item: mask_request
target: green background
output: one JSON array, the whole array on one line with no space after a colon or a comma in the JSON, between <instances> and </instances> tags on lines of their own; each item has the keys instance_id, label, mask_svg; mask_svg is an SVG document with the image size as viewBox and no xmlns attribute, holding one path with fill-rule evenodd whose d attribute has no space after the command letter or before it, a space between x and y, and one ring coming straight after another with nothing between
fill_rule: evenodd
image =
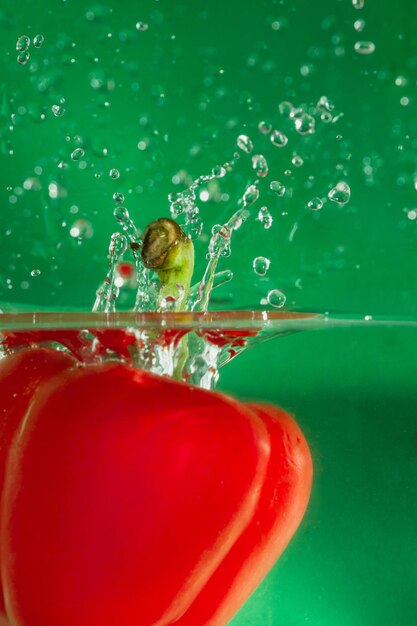
<instances>
[{"instance_id":1,"label":"green background","mask_svg":"<svg viewBox=\"0 0 417 626\"><path fill-rule=\"evenodd\" d=\"M270 289L284 290L287 310L308 310L408 317L416 316L417 218L417 5L412 1L365 0L364 8L357 11L349 0L235 1L108 0L97 4L76 0L2 0L0 7L1 56L0 133L1 182L0 187L0 302L54 309L91 310L96 288L105 276L109 237L115 230L113 192L125 193L125 205L138 227L169 212L168 193L181 190L193 179L234 158L237 135L247 133L269 164L270 176L260 182L261 196L247 223L234 235L231 257L222 261L220 269L233 269L235 279L216 293L212 308L257 308ZM235 620L233 625L396 626L414 623L417 606L417 545L415 533L417 519L416 330L385 328L304 332L261 345L224 368L219 387L241 397L278 403L295 413L310 443L315 464L315 482L310 508L297 536L265 582ZM241 159L200 207L205 229L197 244L196 278L202 274L211 226L229 219L244 191L255 179L250 157L241 153ZM282 100L311 107L324 94L343 115L335 124L317 123L317 133L302 138L277 111ZM305 205L314 196L324 197L340 179L351 185L351 201L343 207L327 200L321 211L311 212ZM40 48L30 47L30 59L24 66L17 63L16 39L23 34L33 37L39 33L46 39ZM289 134L288 146L277 149L257 128L262 119ZM261 255L272 260L268 274L262 279L252 271L253 257ZM69 234L78 219L88 220L90 232L79 240ZM259 206L267 206L274 222L266 231L256 217ZM270 180L284 181L289 192L279 199L269 189ZM359 56L353 45L361 40L375 43L374 53ZM50 108L65 99L63 117L55 117ZM86 152L81 161L71 161L70 154L79 146ZM292 166L294 153L304 158L302 168ZM108 177L111 167L121 171L117 181ZM355 20L365 20L362 33L354 29ZM135 29L138 20L149 25L145 31ZM57 185L58 197L51 197L50 185Z\"/></svg>"}]
</instances>

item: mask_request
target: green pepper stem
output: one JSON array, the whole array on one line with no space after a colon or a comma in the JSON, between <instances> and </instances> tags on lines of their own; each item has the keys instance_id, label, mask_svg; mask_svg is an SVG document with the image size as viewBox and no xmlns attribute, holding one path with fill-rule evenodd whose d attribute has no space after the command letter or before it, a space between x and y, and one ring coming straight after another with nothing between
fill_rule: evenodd
<instances>
[{"instance_id":1,"label":"green pepper stem","mask_svg":"<svg viewBox=\"0 0 417 626\"><path fill-rule=\"evenodd\" d=\"M160 280L160 287L158 297L158 310L173 310L178 313L185 310L191 282L194 266L194 247L192 242L181 229L176 222L168 218L161 218L149 224L144 233L141 255L145 267L152 269L157 273ZM171 297L175 299L175 304L171 309L166 300Z\"/></svg>"}]
</instances>

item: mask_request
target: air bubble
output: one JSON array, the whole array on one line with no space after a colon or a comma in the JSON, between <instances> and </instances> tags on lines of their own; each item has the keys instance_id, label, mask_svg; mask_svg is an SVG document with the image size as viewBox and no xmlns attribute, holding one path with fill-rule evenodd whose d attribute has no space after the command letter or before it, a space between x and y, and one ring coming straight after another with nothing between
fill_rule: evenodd
<instances>
[{"instance_id":1,"label":"air bubble","mask_svg":"<svg viewBox=\"0 0 417 626\"><path fill-rule=\"evenodd\" d=\"M323 206L323 201L318 197L314 197L314 198L310 200L307 204L307 206L310 210L315 211L320 210Z\"/></svg>"},{"instance_id":2,"label":"air bubble","mask_svg":"<svg viewBox=\"0 0 417 626\"><path fill-rule=\"evenodd\" d=\"M365 0L352 0L352 4L354 8L359 10L363 8L364 6Z\"/></svg>"},{"instance_id":3,"label":"air bubble","mask_svg":"<svg viewBox=\"0 0 417 626\"><path fill-rule=\"evenodd\" d=\"M124 202L125 198L124 194L120 192L115 192L113 195L113 199L116 203L120 204Z\"/></svg>"},{"instance_id":4,"label":"air bubble","mask_svg":"<svg viewBox=\"0 0 417 626\"><path fill-rule=\"evenodd\" d=\"M44 36L41 34L37 34L33 39L33 44L35 48L40 48L42 45L44 41Z\"/></svg>"},{"instance_id":5,"label":"air bubble","mask_svg":"<svg viewBox=\"0 0 417 626\"><path fill-rule=\"evenodd\" d=\"M19 54L17 57L17 62L22 65L25 65L28 61L30 57L30 56L29 52L25 51L20 53Z\"/></svg>"},{"instance_id":6,"label":"air bubble","mask_svg":"<svg viewBox=\"0 0 417 626\"><path fill-rule=\"evenodd\" d=\"M268 258L261 256L257 256L253 261L253 269L256 274L260 276L265 276L270 266L270 261Z\"/></svg>"},{"instance_id":7,"label":"air bubble","mask_svg":"<svg viewBox=\"0 0 417 626\"><path fill-rule=\"evenodd\" d=\"M265 206L259 210L258 215L258 219L261 223L265 229L269 229L272 225L273 221L273 218L269 211L269 209Z\"/></svg>"},{"instance_id":8,"label":"air bubble","mask_svg":"<svg viewBox=\"0 0 417 626\"><path fill-rule=\"evenodd\" d=\"M278 289L274 289L270 291L269 292L267 296L267 301L269 305L274 307L275 308L281 308L285 305L286 299L286 297L284 293Z\"/></svg>"},{"instance_id":9,"label":"air bubble","mask_svg":"<svg viewBox=\"0 0 417 626\"><path fill-rule=\"evenodd\" d=\"M143 32L148 30L149 26L148 24L144 22L138 21L136 24L136 30Z\"/></svg>"},{"instance_id":10,"label":"air bubble","mask_svg":"<svg viewBox=\"0 0 417 626\"><path fill-rule=\"evenodd\" d=\"M349 202L350 198L351 192L349 185L345 182L339 182L336 186L329 191L328 196L330 200L340 205L343 205Z\"/></svg>"},{"instance_id":11,"label":"air bubble","mask_svg":"<svg viewBox=\"0 0 417 626\"><path fill-rule=\"evenodd\" d=\"M22 36L19 36L16 42L16 50L20 52L24 52L27 51L30 45L30 39L29 37L25 35L20 35Z\"/></svg>"},{"instance_id":12,"label":"air bubble","mask_svg":"<svg viewBox=\"0 0 417 626\"><path fill-rule=\"evenodd\" d=\"M369 55L375 52L375 44L371 41L359 41L354 44L354 49L358 54L365 55Z\"/></svg>"},{"instance_id":13,"label":"air bubble","mask_svg":"<svg viewBox=\"0 0 417 626\"><path fill-rule=\"evenodd\" d=\"M357 32L361 32L364 30L365 26L365 20L361 19L357 19L359 20L355 20L354 25L353 23L354 28Z\"/></svg>"},{"instance_id":14,"label":"air bubble","mask_svg":"<svg viewBox=\"0 0 417 626\"><path fill-rule=\"evenodd\" d=\"M37 277L41 274L41 270L36 268L34 269L32 269L32 271L30 273L32 277Z\"/></svg>"},{"instance_id":15,"label":"air bubble","mask_svg":"<svg viewBox=\"0 0 417 626\"><path fill-rule=\"evenodd\" d=\"M84 156L85 152L82 148L75 148L71 154L71 159L74 161L78 161Z\"/></svg>"},{"instance_id":16,"label":"air bubble","mask_svg":"<svg viewBox=\"0 0 417 626\"><path fill-rule=\"evenodd\" d=\"M61 105L54 104L56 105L52 105L51 110L55 117L62 117L65 113L65 108Z\"/></svg>"},{"instance_id":17,"label":"air bubble","mask_svg":"<svg viewBox=\"0 0 417 626\"><path fill-rule=\"evenodd\" d=\"M271 134L270 136L270 140L273 145L277 147L284 147L288 142L288 140L287 136L282 133L282 132L278 130L274 130Z\"/></svg>"},{"instance_id":18,"label":"air bubble","mask_svg":"<svg viewBox=\"0 0 417 626\"><path fill-rule=\"evenodd\" d=\"M258 176L263 178L267 176L268 174L268 164L264 156L259 154L258 155L254 155L252 158L252 166Z\"/></svg>"},{"instance_id":19,"label":"air bubble","mask_svg":"<svg viewBox=\"0 0 417 626\"><path fill-rule=\"evenodd\" d=\"M118 179L120 177L120 173L118 169L114 168L112 168L111 170L110 168L109 174L110 178L111 178L114 180Z\"/></svg>"},{"instance_id":20,"label":"air bubble","mask_svg":"<svg viewBox=\"0 0 417 626\"><path fill-rule=\"evenodd\" d=\"M237 145L239 149L248 154L253 150L253 143L250 138L246 135L241 134L237 138Z\"/></svg>"},{"instance_id":21,"label":"air bubble","mask_svg":"<svg viewBox=\"0 0 417 626\"><path fill-rule=\"evenodd\" d=\"M286 187L281 183L279 181L275 180L276 181L271 181L270 185L270 189L278 196L280 197L284 196L286 191Z\"/></svg>"}]
</instances>

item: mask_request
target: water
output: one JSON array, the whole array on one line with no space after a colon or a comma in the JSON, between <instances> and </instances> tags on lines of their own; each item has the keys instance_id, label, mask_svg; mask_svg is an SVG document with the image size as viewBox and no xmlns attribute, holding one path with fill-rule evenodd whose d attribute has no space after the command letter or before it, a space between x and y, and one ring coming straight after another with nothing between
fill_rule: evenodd
<instances>
[{"instance_id":1,"label":"water","mask_svg":"<svg viewBox=\"0 0 417 626\"><path fill-rule=\"evenodd\" d=\"M30 3L2 3L0 21L4 45L0 91L0 156L2 171L0 226L0 307L6 311L82 310L74 335L63 337L61 321L29 316L25 330L59 330L59 334L14 338L18 341L46 342L62 350L80 350L81 359L122 359L245 398L282 405L296 416L312 448L315 467L314 491L306 519L271 575L234 620L233 626L296 624L342 626L414 623L416 575L412 553L417 515L415 447L416 381L416 297L417 237L416 80L416 3L365 2L251 1L239 7L214 0L208 4L144 1L141 6L109 0L82 5L69 1ZM146 318L158 303L158 278L142 268L138 248L145 225L162 215L174 218L195 242L196 265L185 314L169 313L173 300L163 300L157 324ZM223 322L213 316L216 309L255 309L257 320ZM295 311L331 313L318 318L290 319ZM275 326L270 313L290 316ZM97 289L97 312L88 318ZM84 152L77 161L70 157L79 148ZM336 315L351 310L347 319Z\"/></svg>"}]
</instances>

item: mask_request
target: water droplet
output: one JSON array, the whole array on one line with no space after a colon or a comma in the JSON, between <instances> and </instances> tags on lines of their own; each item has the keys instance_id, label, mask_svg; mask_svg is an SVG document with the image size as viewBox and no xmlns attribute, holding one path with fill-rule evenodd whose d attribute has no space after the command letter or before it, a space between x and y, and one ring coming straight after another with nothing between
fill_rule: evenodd
<instances>
[{"instance_id":1,"label":"water droplet","mask_svg":"<svg viewBox=\"0 0 417 626\"><path fill-rule=\"evenodd\" d=\"M350 199L351 191L349 185L345 182L339 182L336 186L329 191L328 196L330 200L338 204L343 205L347 203Z\"/></svg>"},{"instance_id":2,"label":"water droplet","mask_svg":"<svg viewBox=\"0 0 417 626\"><path fill-rule=\"evenodd\" d=\"M288 118L292 115L294 108L293 104L288 101L284 101L280 103L278 107L279 111L283 117Z\"/></svg>"},{"instance_id":3,"label":"water droplet","mask_svg":"<svg viewBox=\"0 0 417 626\"><path fill-rule=\"evenodd\" d=\"M256 173L258 177L266 177L268 173L268 164L264 156L259 154L258 155L254 155L252 158L252 166Z\"/></svg>"},{"instance_id":4,"label":"water droplet","mask_svg":"<svg viewBox=\"0 0 417 626\"><path fill-rule=\"evenodd\" d=\"M267 257L259 256L255 258L253 262L253 266L254 272L260 276L265 276L270 266L270 261Z\"/></svg>"},{"instance_id":5,"label":"water droplet","mask_svg":"<svg viewBox=\"0 0 417 626\"><path fill-rule=\"evenodd\" d=\"M258 200L259 196L259 190L257 186L255 185L250 185L246 190L243 196L243 204L245 208L247 208L252 205Z\"/></svg>"},{"instance_id":6,"label":"water droplet","mask_svg":"<svg viewBox=\"0 0 417 626\"><path fill-rule=\"evenodd\" d=\"M316 106L319 111L324 111L331 112L334 108L334 104L325 96L321 96L318 101Z\"/></svg>"},{"instance_id":7,"label":"water droplet","mask_svg":"<svg viewBox=\"0 0 417 626\"><path fill-rule=\"evenodd\" d=\"M124 194L120 192L115 192L113 195L113 199L115 202L120 204L124 202L125 198Z\"/></svg>"},{"instance_id":8,"label":"water droplet","mask_svg":"<svg viewBox=\"0 0 417 626\"><path fill-rule=\"evenodd\" d=\"M139 20L136 24L136 30L141 31L143 32L148 30L149 26L148 24L140 21Z\"/></svg>"},{"instance_id":9,"label":"water droplet","mask_svg":"<svg viewBox=\"0 0 417 626\"><path fill-rule=\"evenodd\" d=\"M44 41L44 36L41 34L37 34L33 39L33 44L35 48L40 48L42 45Z\"/></svg>"},{"instance_id":10,"label":"water droplet","mask_svg":"<svg viewBox=\"0 0 417 626\"><path fill-rule=\"evenodd\" d=\"M309 209L314 211L319 210L323 207L323 203L321 199L318 197L314 197L314 198L310 200L307 204L307 206Z\"/></svg>"},{"instance_id":11,"label":"water droplet","mask_svg":"<svg viewBox=\"0 0 417 626\"><path fill-rule=\"evenodd\" d=\"M298 133L302 135L311 134L315 133L315 121L313 117L307 113L303 113L301 116L295 119L295 128Z\"/></svg>"},{"instance_id":12,"label":"water droplet","mask_svg":"<svg viewBox=\"0 0 417 626\"><path fill-rule=\"evenodd\" d=\"M77 219L73 224L70 229L70 233L71 237L81 239L89 239L93 236L94 232L92 225L88 220L84 219Z\"/></svg>"},{"instance_id":13,"label":"water droplet","mask_svg":"<svg viewBox=\"0 0 417 626\"><path fill-rule=\"evenodd\" d=\"M352 4L354 8L359 10L363 8L365 0L352 0Z\"/></svg>"},{"instance_id":14,"label":"water droplet","mask_svg":"<svg viewBox=\"0 0 417 626\"><path fill-rule=\"evenodd\" d=\"M277 130L275 130L271 133L270 138L271 142L274 146L279 147L283 147L288 143L288 139L286 135L284 135L281 131Z\"/></svg>"},{"instance_id":15,"label":"water droplet","mask_svg":"<svg viewBox=\"0 0 417 626\"><path fill-rule=\"evenodd\" d=\"M212 176L216 178L223 178L226 174L226 168L222 166L218 165L220 166L215 166L212 170Z\"/></svg>"},{"instance_id":16,"label":"water droplet","mask_svg":"<svg viewBox=\"0 0 417 626\"><path fill-rule=\"evenodd\" d=\"M371 41L359 41L354 44L354 50L359 54L363 55L367 55L372 54L375 50L375 44Z\"/></svg>"},{"instance_id":17,"label":"water droplet","mask_svg":"<svg viewBox=\"0 0 417 626\"><path fill-rule=\"evenodd\" d=\"M120 173L118 169L114 168L112 168L111 170L110 168L109 174L110 178L111 178L114 180L118 179L120 177Z\"/></svg>"},{"instance_id":18,"label":"water droplet","mask_svg":"<svg viewBox=\"0 0 417 626\"><path fill-rule=\"evenodd\" d=\"M127 219L129 219L129 214L128 210L124 207L120 206L121 207L116 207L113 212L114 218L119 222L123 222Z\"/></svg>"},{"instance_id":19,"label":"water droplet","mask_svg":"<svg viewBox=\"0 0 417 626\"><path fill-rule=\"evenodd\" d=\"M177 300L173 295L167 295L161 300L160 305L161 311L165 312L174 311Z\"/></svg>"},{"instance_id":20,"label":"water droplet","mask_svg":"<svg viewBox=\"0 0 417 626\"><path fill-rule=\"evenodd\" d=\"M25 65L29 59L30 57L30 56L29 52L25 51L26 52L20 52L18 56L17 57L17 62L22 65Z\"/></svg>"},{"instance_id":21,"label":"water droplet","mask_svg":"<svg viewBox=\"0 0 417 626\"><path fill-rule=\"evenodd\" d=\"M361 32L364 30L365 26L365 20L361 19L359 19L354 22L354 28L357 32Z\"/></svg>"},{"instance_id":22,"label":"water droplet","mask_svg":"<svg viewBox=\"0 0 417 626\"><path fill-rule=\"evenodd\" d=\"M258 215L258 219L261 223L265 229L269 229L272 225L273 221L273 218L268 209L265 205L259 211Z\"/></svg>"},{"instance_id":23,"label":"water droplet","mask_svg":"<svg viewBox=\"0 0 417 626\"><path fill-rule=\"evenodd\" d=\"M286 298L285 294L281 291L277 289L270 290L267 296L267 300L268 304L276 308L281 308L285 305L286 299Z\"/></svg>"},{"instance_id":24,"label":"water droplet","mask_svg":"<svg viewBox=\"0 0 417 626\"><path fill-rule=\"evenodd\" d=\"M84 156L85 152L82 148L75 148L71 154L71 158L73 161L77 161L81 159Z\"/></svg>"},{"instance_id":25,"label":"water droplet","mask_svg":"<svg viewBox=\"0 0 417 626\"><path fill-rule=\"evenodd\" d=\"M328 111L324 111L323 113L322 111L320 118L324 123L328 123L332 122L333 118L332 114L329 112Z\"/></svg>"},{"instance_id":26,"label":"water droplet","mask_svg":"<svg viewBox=\"0 0 417 626\"><path fill-rule=\"evenodd\" d=\"M275 180L276 181L271 181L270 185L270 189L273 191L280 197L284 196L286 191L286 187L281 183L280 182Z\"/></svg>"},{"instance_id":27,"label":"water droplet","mask_svg":"<svg viewBox=\"0 0 417 626\"><path fill-rule=\"evenodd\" d=\"M295 154L292 158L291 163L296 167L300 167L303 165L304 161L301 156Z\"/></svg>"},{"instance_id":28,"label":"water droplet","mask_svg":"<svg viewBox=\"0 0 417 626\"><path fill-rule=\"evenodd\" d=\"M258 128L261 133L265 135L269 134L270 133L272 129L272 125L269 123L265 121L261 121L258 125Z\"/></svg>"},{"instance_id":29,"label":"water droplet","mask_svg":"<svg viewBox=\"0 0 417 626\"><path fill-rule=\"evenodd\" d=\"M253 150L253 143L249 137L245 135L242 134L237 137L237 144L238 148L248 154Z\"/></svg>"},{"instance_id":30,"label":"water droplet","mask_svg":"<svg viewBox=\"0 0 417 626\"><path fill-rule=\"evenodd\" d=\"M63 116L65 112L65 108L61 105L60 105L54 104L56 105L52 105L51 109L55 117L59 117Z\"/></svg>"},{"instance_id":31,"label":"water droplet","mask_svg":"<svg viewBox=\"0 0 417 626\"><path fill-rule=\"evenodd\" d=\"M41 270L36 268L34 269L32 269L31 274L32 277L36 277L40 275L41 274Z\"/></svg>"},{"instance_id":32,"label":"water droplet","mask_svg":"<svg viewBox=\"0 0 417 626\"><path fill-rule=\"evenodd\" d=\"M16 42L16 49L20 52L22 52L27 51L30 45L30 39L29 37L25 35L20 35L22 36L19 36Z\"/></svg>"}]
</instances>

